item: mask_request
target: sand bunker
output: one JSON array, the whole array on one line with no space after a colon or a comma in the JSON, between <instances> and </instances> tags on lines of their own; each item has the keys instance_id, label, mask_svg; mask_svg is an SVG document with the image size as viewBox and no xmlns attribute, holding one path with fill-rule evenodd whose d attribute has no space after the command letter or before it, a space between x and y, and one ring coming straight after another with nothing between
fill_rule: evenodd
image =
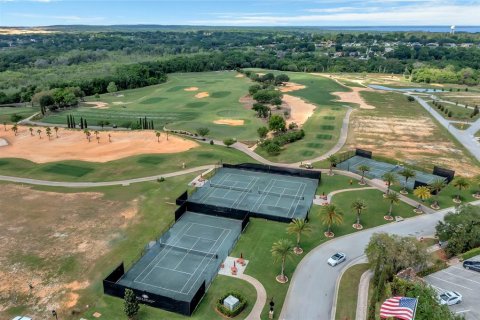
<instances>
[{"instance_id":1,"label":"sand bunker","mask_svg":"<svg viewBox=\"0 0 480 320\"><path fill-rule=\"evenodd\" d=\"M234 77L239 78L243 78L246 77L242 74L238 74Z\"/></svg>"},{"instance_id":2,"label":"sand bunker","mask_svg":"<svg viewBox=\"0 0 480 320\"><path fill-rule=\"evenodd\" d=\"M0 138L0 147L7 146L8 146L8 141L2 138Z\"/></svg>"},{"instance_id":3,"label":"sand bunker","mask_svg":"<svg viewBox=\"0 0 480 320\"><path fill-rule=\"evenodd\" d=\"M286 82L279 90L284 93L289 92L295 91L299 90L304 89L307 87L304 85L298 84L291 82Z\"/></svg>"},{"instance_id":4,"label":"sand bunker","mask_svg":"<svg viewBox=\"0 0 480 320\"><path fill-rule=\"evenodd\" d=\"M219 119L221 120L215 120L214 122L215 124L219 124L233 126L240 126L244 125L244 120L225 119L224 119Z\"/></svg>"},{"instance_id":5,"label":"sand bunker","mask_svg":"<svg viewBox=\"0 0 480 320\"><path fill-rule=\"evenodd\" d=\"M361 97L360 92L363 91L373 91L372 89L366 88L350 87L352 91L348 92L335 92L331 93L339 97L340 98L336 100L340 102L341 102L358 104L361 109L375 109L375 106L373 106L365 102L365 100Z\"/></svg>"},{"instance_id":6,"label":"sand bunker","mask_svg":"<svg viewBox=\"0 0 480 320\"><path fill-rule=\"evenodd\" d=\"M97 109L108 109L108 103L98 101L94 101L92 102L85 102L85 104L94 105L90 108ZM113 104L117 104L116 102Z\"/></svg>"},{"instance_id":7,"label":"sand bunker","mask_svg":"<svg viewBox=\"0 0 480 320\"><path fill-rule=\"evenodd\" d=\"M313 113L316 107L316 106L310 103L305 102L303 99L289 95L284 95L283 100L288 106L290 110L290 117L287 121L287 125L294 122L299 126L303 125Z\"/></svg>"},{"instance_id":8,"label":"sand bunker","mask_svg":"<svg viewBox=\"0 0 480 320\"><path fill-rule=\"evenodd\" d=\"M91 143L87 140L85 134L79 130L59 129L58 134L59 138L56 138L54 131L49 141L45 133L45 128L42 128L41 140L36 133L33 137L26 126L19 126L17 136L10 130L0 132L0 137L6 137L11 144L2 148L1 157L24 158L39 163L66 160L79 160L95 162L105 162L136 155L149 154L176 153L186 151L199 145L195 142L171 135L167 142L166 134L162 133L158 143L155 132L151 131L101 131L99 135L100 139L98 143L95 136L91 131ZM107 134L111 135L111 143Z\"/></svg>"},{"instance_id":9,"label":"sand bunker","mask_svg":"<svg viewBox=\"0 0 480 320\"><path fill-rule=\"evenodd\" d=\"M188 87L190 88L186 88L183 90L189 92L193 91L197 91L200 89L197 87Z\"/></svg>"},{"instance_id":10,"label":"sand bunker","mask_svg":"<svg viewBox=\"0 0 480 320\"><path fill-rule=\"evenodd\" d=\"M195 97L199 99L200 99L204 98L209 97L209 93L207 92L201 92L195 95Z\"/></svg>"}]
</instances>

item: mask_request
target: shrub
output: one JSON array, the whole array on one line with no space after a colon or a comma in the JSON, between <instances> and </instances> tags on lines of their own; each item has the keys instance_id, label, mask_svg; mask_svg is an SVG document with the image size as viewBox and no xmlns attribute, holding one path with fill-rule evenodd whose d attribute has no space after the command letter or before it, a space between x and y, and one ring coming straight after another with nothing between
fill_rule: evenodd
<instances>
[{"instance_id":1,"label":"shrub","mask_svg":"<svg viewBox=\"0 0 480 320\"><path fill-rule=\"evenodd\" d=\"M229 147L235 143L236 141L235 139L231 138L227 138L223 140L223 143L228 147Z\"/></svg>"},{"instance_id":2,"label":"shrub","mask_svg":"<svg viewBox=\"0 0 480 320\"><path fill-rule=\"evenodd\" d=\"M212 140L210 140L210 145L214 145L214 141Z\"/></svg>"},{"instance_id":3,"label":"shrub","mask_svg":"<svg viewBox=\"0 0 480 320\"><path fill-rule=\"evenodd\" d=\"M419 272L418 273L417 275L421 277L425 277L426 276L444 269L448 267L446 263L442 261L440 261L433 265L426 268L425 268Z\"/></svg>"},{"instance_id":4,"label":"shrub","mask_svg":"<svg viewBox=\"0 0 480 320\"><path fill-rule=\"evenodd\" d=\"M262 148L265 149L268 154L273 155L277 155L280 153L281 149L280 145L278 143L271 140L267 140L262 144Z\"/></svg>"},{"instance_id":5,"label":"shrub","mask_svg":"<svg viewBox=\"0 0 480 320\"><path fill-rule=\"evenodd\" d=\"M247 305L247 301L243 295L237 292L228 292L221 297L221 298L217 300L216 307L219 312L229 317L234 317L241 313ZM239 299L239 303L237 307L233 310L230 310L223 305L223 301L227 296L231 295Z\"/></svg>"},{"instance_id":6,"label":"shrub","mask_svg":"<svg viewBox=\"0 0 480 320\"><path fill-rule=\"evenodd\" d=\"M449 111L448 113L448 117L452 117L453 114L452 111Z\"/></svg>"},{"instance_id":7,"label":"shrub","mask_svg":"<svg viewBox=\"0 0 480 320\"><path fill-rule=\"evenodd\" d=\"M164 182L165 180L165 178L163 177L159 177L161 178L157 178L157 182Z\"/></svg>"},{"instance_id":8,"label":"shrub","mask_svg":"<svg viewBox=\"0 0 480 320\"><path fill-rule=\"evenodd\" d=\"M15 123L23 119L23 117L17 114L13 114L10 116L10 120Z\"/></svg>"},{"instance_id":9,"label":"shrub","mask_svg":"<svg viewBox=\"0 0 480 320\"><path fill-rule=\"evenodd\" d=\"M415 101L414 97L410 96L407 96L407 100L410 102L411 102Z\"/></svg>"},{"instance_id":10,"label":"shrub","mask_svg":"<svg viewBox=\"0 0 480 320\"><path fill-rule=\"evenodd\" d=\"M463 261L471 258L475 256L480 254L480 247L478 247L470 250L462 254Z\"/></svg>"}]
</instances>

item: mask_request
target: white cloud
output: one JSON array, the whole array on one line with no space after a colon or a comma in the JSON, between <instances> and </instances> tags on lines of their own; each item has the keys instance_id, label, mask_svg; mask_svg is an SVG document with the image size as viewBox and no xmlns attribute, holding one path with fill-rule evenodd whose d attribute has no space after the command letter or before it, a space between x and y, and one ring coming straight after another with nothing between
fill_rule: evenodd
<instances>
[{"instance_id":1,"label":"white cloud","mask_svg":"<svg viewBox=\"0 0 480 320\"><path fill-rule=\"evenodd\" d=\"M45 15L41 14L21 13L11 13L10 15L12 16L25 18L38 19L47 19L60 21L68 23L91 23L104 21L106 19L103 17L84 17L73 15Z\"/></svg>"}]
</instances>

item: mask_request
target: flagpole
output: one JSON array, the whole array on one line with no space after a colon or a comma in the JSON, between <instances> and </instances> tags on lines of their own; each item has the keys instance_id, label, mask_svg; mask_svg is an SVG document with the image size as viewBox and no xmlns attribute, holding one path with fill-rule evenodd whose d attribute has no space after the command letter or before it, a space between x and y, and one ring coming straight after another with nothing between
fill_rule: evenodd
<instances>
[{"instance_id":1,"label":"flagpole","mask_svg":"<svg viewBox=\"0 0 480 320\"><path fill-rule=\"evenodd\" d=\"M415 320L416 312L419 300L419 296L417 296L417 302L416 302L413 316L412 320Z\"/></svg>"}]
</instances>

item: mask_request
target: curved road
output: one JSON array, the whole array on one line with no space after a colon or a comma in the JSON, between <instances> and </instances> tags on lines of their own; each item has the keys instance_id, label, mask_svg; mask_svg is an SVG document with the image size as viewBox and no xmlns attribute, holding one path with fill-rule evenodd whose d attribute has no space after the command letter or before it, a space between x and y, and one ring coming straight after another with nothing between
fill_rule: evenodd
<instances>
[{"instance_id":1,"label":"curved road","mask_svg":"<svg viewBox=\"0 0 480 320\"><path fill-rule=\"evenodd\" d=\"M346 253L348 261L360 258L364 255L364 249L373 233L384 232L405 236L421 236L434 234L436 223L443 219L444 215L454 207L439 211L434 214L427 214L407 219L402 222L392 223L358 232L329 241L317 247L304 257L295 270L280 317L281 320L312 319L319 319L326 320L335 317L331 314L335 292L336 282L345 264L335 267L330 267L326 262L331 255L339 251ZM480 201L474 201L473 205L480 205Z\"/></svg>"}]
</instances>

